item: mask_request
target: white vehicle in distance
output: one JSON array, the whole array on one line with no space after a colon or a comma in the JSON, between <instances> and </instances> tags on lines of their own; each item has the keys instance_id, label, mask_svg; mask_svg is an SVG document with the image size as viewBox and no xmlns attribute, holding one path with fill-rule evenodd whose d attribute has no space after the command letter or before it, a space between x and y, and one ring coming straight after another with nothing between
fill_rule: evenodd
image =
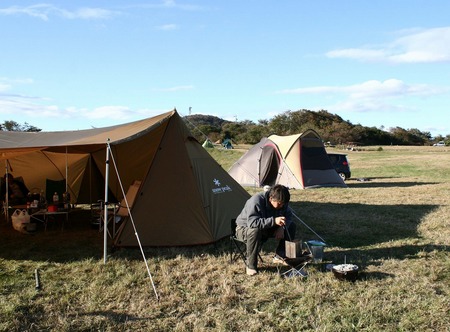
<instances>
[{"instance_id":1,"label":"white vehicle in distance","mask_svg":"<svg viewBox=\"0 0 450 332\"><path fill-rule=\"evenodd\" d=\"M444 141L440 141L437 143L433 144L433 146L445 146L445 142Z\"/></svg>"}]
</instances>

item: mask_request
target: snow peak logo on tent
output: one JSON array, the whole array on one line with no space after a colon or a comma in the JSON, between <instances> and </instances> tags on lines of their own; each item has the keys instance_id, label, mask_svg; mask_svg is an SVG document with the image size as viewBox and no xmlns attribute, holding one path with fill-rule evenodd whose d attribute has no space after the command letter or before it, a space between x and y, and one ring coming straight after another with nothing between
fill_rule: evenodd
<instances>
[{"instance_id":1,"label":"snow peak logo on tent","mask_svg":"<svg viewBox=\"0 0 450 332\"><path fill-rule=\"evenodd\" d=\"M228 185L224 186L221 186L221 184L219 180L217 179L215 179L213 180L214 184L217 188L213 188L212 191L213 194L220 194L226 192L231 192L232 190Z\"/></svg>"}]
</instances>

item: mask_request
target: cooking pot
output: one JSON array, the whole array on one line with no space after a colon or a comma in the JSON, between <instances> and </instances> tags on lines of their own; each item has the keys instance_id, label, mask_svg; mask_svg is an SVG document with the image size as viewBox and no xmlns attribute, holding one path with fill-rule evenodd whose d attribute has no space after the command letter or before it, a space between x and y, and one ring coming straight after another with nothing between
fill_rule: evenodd
<instances>
[{"instance_id":1,"label":"cooking pot","mask_svg":"<svg viewBox=\"0 0 450 332\"><path fill-rule=\"evenodd\" d=\"M344 280L353 281L353 282L357 279L359 270L359 266L352 264L341 264L339 265L335 265L332 267L332 271L334 275L337 279Z\"/></svg>"}]
</instances>

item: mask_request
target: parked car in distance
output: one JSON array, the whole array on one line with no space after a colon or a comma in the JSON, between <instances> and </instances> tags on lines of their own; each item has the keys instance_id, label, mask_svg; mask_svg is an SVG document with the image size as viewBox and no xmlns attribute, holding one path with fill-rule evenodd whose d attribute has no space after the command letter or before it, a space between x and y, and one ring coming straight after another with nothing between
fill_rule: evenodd
<instances>
[{"instance_id":1,"label":"parked car in distance","mask_svg":"<svg viewBox=\"0 0 450 332\"><path fill-rule=\"evenodd\" d=\"M328 153L328 155L333 166L336 170L340 177L344 180L351 178L351 174L350 165L346 154Z\"/></svg>"},{"instance_id":2,"label":"parked car in distance","mask_svg":"<svg viewBox=\"0 0 450 332\"><path fill-rule=\"evenodd\" d=\"M440 141L437 143L433 144L433 146L445 146L445 142L444 141Z\"/></svg>"}]
</instances>

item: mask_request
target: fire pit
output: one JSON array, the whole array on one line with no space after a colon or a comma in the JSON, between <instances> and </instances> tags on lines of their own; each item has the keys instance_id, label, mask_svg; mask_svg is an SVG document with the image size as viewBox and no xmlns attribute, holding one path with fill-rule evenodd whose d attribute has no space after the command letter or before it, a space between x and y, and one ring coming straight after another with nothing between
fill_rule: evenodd
<instances>
[{"instance_id":1,"label":"fire pit","mask_svg":"<svg viewBox=\"0 0 450 332\"><path fill-rule=\"evenodd\" d=\"M334 275L337 279L343 280L354 281L356 280L358 276L359 268L357 265L351 264L341 264L339 265L335 265L332 267L332 271Z\"/></svg>"}]
</instances>

